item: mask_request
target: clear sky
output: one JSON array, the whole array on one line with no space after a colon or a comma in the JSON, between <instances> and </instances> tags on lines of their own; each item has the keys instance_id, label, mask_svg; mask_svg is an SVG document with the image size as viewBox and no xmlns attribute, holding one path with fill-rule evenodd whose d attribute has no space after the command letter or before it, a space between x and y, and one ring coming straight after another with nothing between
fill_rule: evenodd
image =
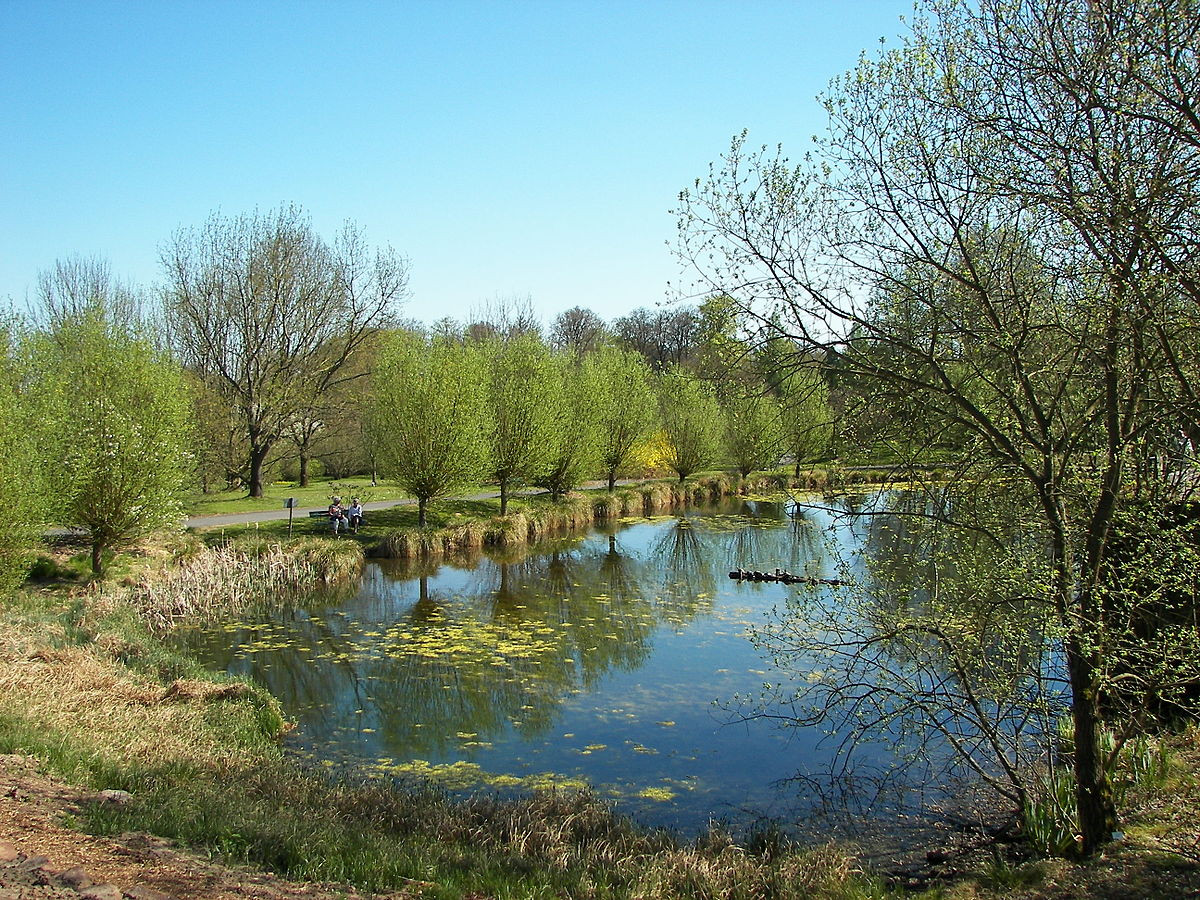
<instances>
[{"instance_id":1,"label":"clear sky","mask_svg":"<svg viewBox=\"0 0 1200 900\"><path fill-rule=\"evenodd\" d=\"M413 263L407 316L427 322L449 315L462 320L489 300L527 296L544 321L577 304L609 319L664 301L680 270L670 251L677 193L700 177L744 127L753 143L782 144L798 156L825 121L814 98L864 50L873 53L885 35L893 45L912 0L690 0L487 0L328 2L245 0L0 1L0 113L4 123L0 170L0 294L21 306L35 288L38 272L71 255L104 256L118 276L149 288L160 279L158 248L178 227L202 225L212 211L233 215L294 203L307 210L317 231L328 239L347 218L361 225L372 244L390 244Z\"/></svg>"}]
</instances>

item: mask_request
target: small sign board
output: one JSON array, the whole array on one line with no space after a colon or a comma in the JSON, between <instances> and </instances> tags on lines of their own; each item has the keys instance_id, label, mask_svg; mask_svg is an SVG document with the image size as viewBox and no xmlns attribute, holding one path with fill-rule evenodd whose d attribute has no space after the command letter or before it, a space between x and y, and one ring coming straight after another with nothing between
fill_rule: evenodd
<instances>
[{"instance_id":1,"label":"small sign board","mask_svg":"<svg viewBox=\"0 0 1200 900\"><path fill-rule=\"evenodd\" d=\"M290 497L285 499L284 504L284 508L293 508L297 505L296 502L296 498Z\"/></svg>"}]
</instances>

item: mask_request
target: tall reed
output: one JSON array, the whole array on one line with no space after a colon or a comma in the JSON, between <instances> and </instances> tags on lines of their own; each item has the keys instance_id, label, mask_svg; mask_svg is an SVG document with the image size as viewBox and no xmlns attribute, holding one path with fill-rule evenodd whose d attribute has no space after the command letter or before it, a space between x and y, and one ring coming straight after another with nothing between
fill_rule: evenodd
<instances>
[{"instance_id":1,"label":"tall reed","mask_svg":"<svg viewBox=\"0 0 1200 900\"><path fill-rule=\"evenodd\" d=\"M363 560L362 547L356 542L319 539L305 539L288 544L250 540L214 547L198 547L168 566L143 576L132 584L105 586L102 590L110 599L127 601L154 631L166 630L184 619L206 618L237 612L259 604L302 593L318 585L328 585L351 578L361 571Z\"/></svg>"}]
</instances>

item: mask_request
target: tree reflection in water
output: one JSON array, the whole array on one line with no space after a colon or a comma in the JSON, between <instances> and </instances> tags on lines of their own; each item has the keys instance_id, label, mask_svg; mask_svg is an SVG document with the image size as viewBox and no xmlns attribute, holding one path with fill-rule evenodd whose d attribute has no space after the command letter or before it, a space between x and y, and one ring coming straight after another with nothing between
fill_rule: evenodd
<instances>
[{"instance_id":1,"label":"tree reflection in water","mask_svg":"<svg viewBox=\"0 0 1200 900\"><path fill-rule=\"evenodd\" d=\"M938 786L944 801L962 781L987 785L1005 802L1020 808L1052 747L1056 721L1065 709L1065 684L1059 662L1049 653L1052 612L1044 597L1046 555L1002 494L976 487L969 493L947 486L938 491L880 493L851 507L861 540L844 569L857 568L857 579L840 591L802 591L757 638L784 672L815 674L798 690L767 692L762 710L779 712L793 727L826 727L839 735L838 751L820 780L832 787L851 773L855 755L871 742L883 742L899 752L870 775L879 785Z\"/></svg>"},{"instance_id":2,"label":"tree reflection in water","mask_svg":"<svg viewBox=\"0 0 1200 900\"><path fill-rule=\"evenodd\" d=\"M851 558L860 543L895 563L896 578L920 565L905 542L919 537L876 527L830 533L831 519L819 510L754 499L737 501L716 512L623 522L582 537L550 542L532 553L484 554L472 560L371 564L356 595L274 613L253 624L201 633L194 640L206 662L253 676L276 694L299 724L293 739L327 757L340 753L389 772L398 764L422 759L429 765L475 764L493 773L533 774L550 769L625 787L620 802L650 823L703 827L710 817L754 817L778 803L780 780L830 767L821 730L788 738L769 725L725 728L712 702L759 690L764 683L805 684L813 670L792 658L782 670L772 670L745 635L773 609L805 595L797 586L731 582L726 572L741 566L826 577L835 574L827 543L841 541ZM865 621L891 614L879 598L859 606ZM925 599L912 593L897 609L914 607Z\"/></svg>"}]
</instances>

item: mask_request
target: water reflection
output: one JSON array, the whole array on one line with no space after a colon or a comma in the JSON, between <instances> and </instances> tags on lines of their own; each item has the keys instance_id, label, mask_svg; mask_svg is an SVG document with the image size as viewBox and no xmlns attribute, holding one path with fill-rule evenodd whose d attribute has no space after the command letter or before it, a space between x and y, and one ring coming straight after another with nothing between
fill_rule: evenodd
<instances>
[{"instance_id":1,"label":"water reflection","mask_svg":"<svg viewBox=\"0 0 1200 900\"><path fill-rule=\"evenodd\" d=\"M916 586L920 565L902 533L876 527L831 529L837 521L824 511L764 500L740 500L707 512L627 521L582 537L553 541L526 555L486 556L463 561L371 564L354 596L304 604L226 628L194 631L186 639L212 665L250 676L272 691L296 721L295 746L328 761L348 761L389 776L410 771L496 785L538 783L545 773L584 779L615 797L620 808L650 823L698 831L712 818L749 822L768 814L795 814L779 806L781 780L830 768L834 752L821 729L785 734L768 721L731 721L725 705L737 695L757 696L766 683L784 690L808 682L812 667L773 668L750 639L774 609L815 595L803 588L774 583L737 583L726 576L731 569L785 570L825 578L865 545L905 566ZM887 768L895 758L886 753L866 761ZM833 607L842 601L827 590L816 594ZM905 603L929 600L912 592ZM830 553L831 540L846 552ZM863 614L884 615L879 605Z\"/></svg>"},{"instance_id":2,"label":"water reflection","mask_svg":"<svg viewBox=\"0 0 1200 900\"><path fill-rule=\"evenodd\" d=\"M1052 643L1052 611L1038 587L1047 583L1043 548L1021 520L1012 498L977 487L968 493L948 485L931 491L879 493L847 505L847 527L858 535L839 565L857 577L835 600L823 593L797 594L758 638L784 672L820 674L810 684L772 691L763 708L779 710L800 728L822 727L842 734L842 746L861 750L865 740L883 741L895 752L888 767L876 768L843 755L815 781L832 789L844 783L879 783L901 807L917 792L943 807L955 801L963 783L987 783L1007 803L1020 804L1022 772L1035 771L1063 706L1064 686L1060 664L1048 650ZM849 759L857 769L838 769ZM841 798L851 806L858 798Z\"/></svg>"}]
</instances>

